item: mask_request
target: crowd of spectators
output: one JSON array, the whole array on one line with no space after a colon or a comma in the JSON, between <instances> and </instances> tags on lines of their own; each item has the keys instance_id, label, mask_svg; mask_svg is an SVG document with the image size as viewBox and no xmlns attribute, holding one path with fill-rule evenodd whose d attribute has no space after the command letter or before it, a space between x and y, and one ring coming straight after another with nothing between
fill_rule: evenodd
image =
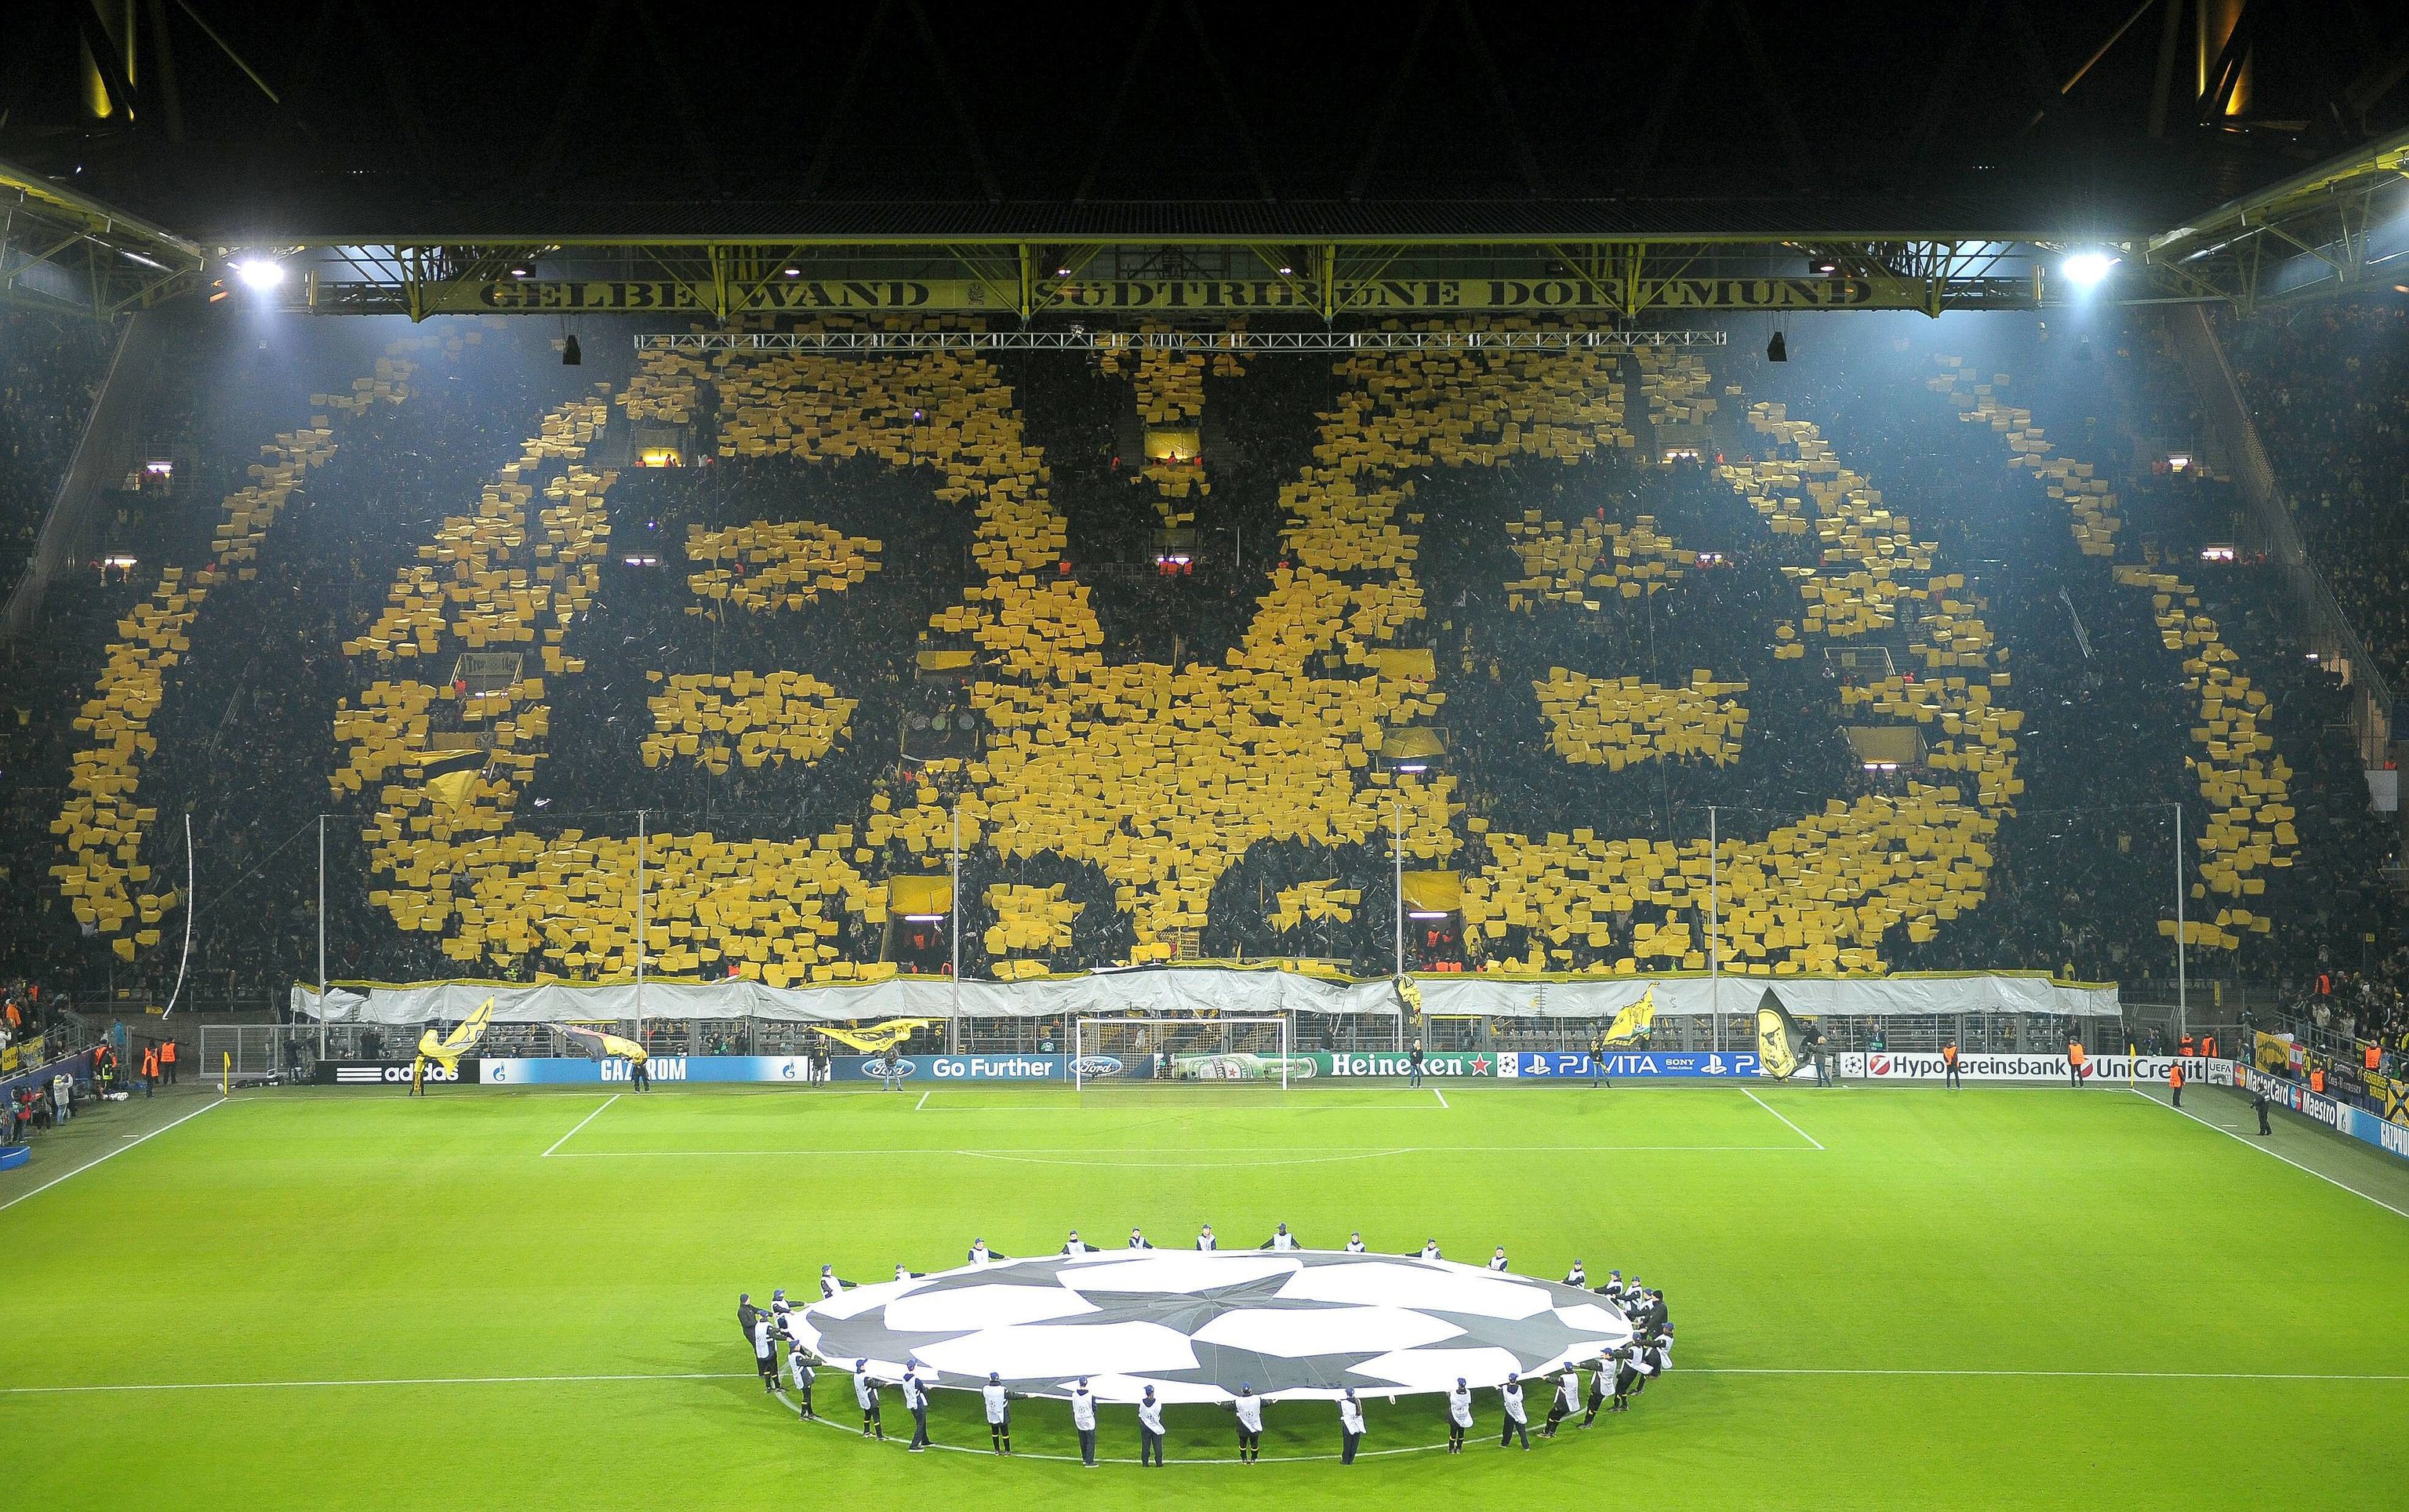
<instances>
[{"instance_id":1,"label":"crowd of spectators","mask_svg":"<svg viewBox=\"0 0 2409 1512\"><path fill-rule=\"evenodd\" d=\"M2300 310L2225 322L2220 335L2314 561L2393 687L2409 687L2409 298L2388 294L2312 304Z\"/></svg>"},{"instance_id":2,"label":"crowd of spectators","mask_svg":"<svg viewBox=\"0 0 2409 1512\"><path fill-rule=\"evenodd\" d=\"M1813 539L1775 536L1707 459L1662 467L1637 398L1638 443L1570 467L1551 458L1418 471L1411 506L1426 616L1398 638L1433 653L1457 799L1497 829L1681 840L1749 840L1903 778L1864 770L1841 732L1842 670L1821 655L1783 659L1770 633L1799 598L1781 569L1816 562ZM535 832L632 833L640 808L655 830L816 835L927 784L959 785L985 733L966 684L920 667L930 618L975 581L968 511L935 499L928 469L715 454L706 410L679 469L625 471L610 497L613 538L594 607L570 623L562 650L586 666L553 696L550 735L515 821ZM334 707L383 670L341 654L374 618L397 569L513 454L537 413L611 372L560 367L535 330L511 327L418 373L410 400L359 416L264 545L254 575L220 587L168 682L141 791L159 814L143 857L171 883L182 874L181 816L192 814L199 888L189 992L200 1002L259 1006L315 972L316 816L327 809L329 974L397 980L457 974L437 934L404 931L369 900L358 812L328 797ZM1998 834L1986 900L1924 943L1884 942L1894 969L2033 968L2129 982L2171 976L2171 805L2202 808L2187 768L2198 709L2148 601L2073 544L2064 507L1924 382L1958 333L1854 315L1796 335L1789 365L1727 364L1750 399L1787 402L1969 579L2012 671L2025 791ZM2192 961L2194 973L2302 978L2391 929L2380 871L2394 847L2369 805L2331 680L2302 657L2277 584L2251 564L2199 561L2231 512L2224 483L2152 468L2134 437L2168 422L2138 410L2117 371L2154 361L2139 331L2103 327L2083 338L2119 362L2078 360L2070 334L2000 317L1974 362L2007 373L2062 451L2115 477L2131 556L2183 573L2269 699L2277 745L2295 770L2301 859L2269 885L2272 933L2247 935L2239 961ZM389 334L325 322L309 330L199 330L153 408L200 463L169 497L122 498L118 537L142 565L128 583L92 580L57 594L42 635L0 664L12 713L0 727L12 799L0 824L12 959L53 975L164 995L176 972L172 947L123 967L79 931L44 880L79 704L117 617L170 565L203 562L218 504L264 437L305 421L310 393L343 388ZM1278 488L1304 469L1337 382L1326 361L1278 357L1206 382L1206 453L1187 562L1170 565L1150 482L1123 452L1131 384L1064 354L1005 363L1028 436L1045 449L1070 540L1060 569L1089 587L1113 660L1217 661L1238 644L1280 554ZM1215 886L1203 953L1334 957L1370 975L1387 970L1393 925L1386 841L1356 845L1257 844ZM1684 685L1695 669L1747 684L1740 756L1569 767L1554 754L1531 686L1556 667ZM805 671L856 704L849 727L818 761L726 767L642 760L655 674ZM683 551L688 530L800 519L880 541L875 573L798 612L758 612L693 592ZM1536 511L1551 521L1652 519L1685 551L1709 557L1663 592L1579 605L1516 603L1503 585L1524 574L1505 526ZM1126 959L1131 918L1095 866L973 843L963 856L964 968L982 972L992 886L1057 886L1080 905L1069 944L1042 954L1059 967ZM944 943L850 922L845 956L939 968ZM1355 898L1348 912L1278 927L1278 894L1326 880ZM873 877L945 868L898 842L856 862ZM1517 945L1416 931L1419 963ZM1765 441L1727 414L1714 439L1737 461ZM1480 833L1465 828L1463 871L1490 859ZM1645 920L1609 921L1616 955Z\"/></svg>"},{"instance_id":3,"label":"crowd of spectators","mask_svg":"<svg viewBox=\"0 0 2409 1512\"><path fill-rule=\"evenodd\" d=\"M78 438L95 400L113 346L115 331L80 317L0 309L0 583L14 585L72 458Z\"/></svg>"}]
</instances>

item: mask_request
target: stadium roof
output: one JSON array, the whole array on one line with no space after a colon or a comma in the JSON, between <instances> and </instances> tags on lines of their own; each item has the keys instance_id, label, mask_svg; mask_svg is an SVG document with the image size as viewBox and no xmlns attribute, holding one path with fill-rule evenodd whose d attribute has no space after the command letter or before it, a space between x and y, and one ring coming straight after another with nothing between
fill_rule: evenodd
<instances>
[{"instance_id":1,"label":"stadium roof","mask_svg":"<svg viewBox=\"0 0 2409 1512\"><path fill-rule=\"evenodd\" d=\"M2061 201L2012 205L1974 198L1925 199L1860 194L1814 196L1674 196L1387 200L1306 199L1267 202L1260 199L1072 201L512 199L422 203L397 208L289 206L256 214L220 212L196 229L209 243L672 242L774 238L898 244L966 240L1192 241L1202 239L1381 242L1652 238L1762 240L1820 234L1862 238L2045 239L2148 232L2198 205L2128 205L2106 219Z\"/></svg>"}]
</instances>

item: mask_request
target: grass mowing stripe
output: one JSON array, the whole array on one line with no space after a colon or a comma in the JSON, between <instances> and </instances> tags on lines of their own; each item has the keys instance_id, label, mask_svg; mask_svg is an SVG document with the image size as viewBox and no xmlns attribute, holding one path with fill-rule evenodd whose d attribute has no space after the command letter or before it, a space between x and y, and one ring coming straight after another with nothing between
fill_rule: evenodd
<instances>
[{"instance_id":1,"label":"grass mowing stripe","mask_svg":"<svg viewBox=\"0 0 2409 1512\"><path fill-rule=\"evenodd\" d=\"M59 1395L87 1393L325 1390L755 1379L755 1372L654 1372L466 1376L382 1377L195 1382L88 1383L0 1388L0 1395ZM1675 1374L1841 1377L2066 1378L2128 1380L2283 1381L2386 1384L2409 1382L2409 1374L2324 1372L2258 1372L1949 1367L1693 1366L1682 1367ZM793 1404L783 1388L776 1395Z\"/></svg>"},{"instance_id":2,"label":"grass mowing stripe","mask_svg":"<svg viewBox=\"0 0 2409 1512\"><path fill-rule=\"evenodd\" d=\"M1252 1164L1264 1155L1301 1154L1325 1160L1378 1159L1418 1154L1471 1155L1679 1153L1809 1153L1809 1146L1794 1145L1536 1145L1397 1146L1331 1155L1325 1146L1251 1146L1221 1150L1190 1150L1207 1159L1176 1163L1200 1167L1229 1163ZM1102 1143L1094 1145L981 1150L900 1145L881 1148L825 1149L683 1149L562 1151L554 1159L684 1158L861 1158L870 1159L933 1157L1004 1159L1054 1155L1095 1156L1106 1147ZM1140 1163L1118 1159L1111 1163Z\"/></svg>"},{"instance_id":3,"label":"grass mowing stripe","mask_svg":"<svg viewBox=\"0 0 2409 1512\"><path fill-rule=\"evenodd\" d=\"M613 1093L602 1103L588 1114L542 1154L548 1159L614 1102L621 1094Z\"/></svg>"},{"instance_id":4,"label":"grass mowing stripe","mask_svg":"<svg viewBox=\"0 0 2409 1512\"><path fill-rule=\"evenodd\" d=\"M481 1385L570 1384L663 1380L673 1381L756 1378L753 1372L690 1372L483 1376L444 1376L195 1382L113 1383L0 1388L0 1395L31 1395L162 1391L341 1389Z\"/></svg>"},{"instance_id":5,"label":"grass mowing stripe","mask_svg":"<svg viewBox=\"0 0 2409 1512\"><path fill-rule=\"evenodd\" d=\"M0 1211L4 1211L145 1143L223 1104L224 1099L209 1101L201 1107L152 1130L127 1141L95 1159L48 1181L0 1204Z\"/></svg>"},{"instance_id":6,"label":"grass mowing stripe","mask_svg":"<svg viewBox=\"0 0 2409 1512\"><path fill-rule=\"evenodd\" d=\"M1766 1110L1819 1151L1825 1149L1822 1144L1760 1098L1751 1089L1743 1088L1744 1095L1751 1101Z\"/></svg>"},{"instance_id":7,"label":"grass mowing stripe","mask_svg":"<svg viewBox=\"0 0 2409 1512\"><path fill-rule=\"evenodd\" d=\"M2163 1102L2155 1096L2137 1087L2130 1087L2132 1093L2158 1106L2165 1107L2191 1120L2283 1162L2403 1217L2409 1217L2409 1213L2341 1180L2283 1155L2244 1136L2173 1104Z\"/></svg>"}]
</instances>

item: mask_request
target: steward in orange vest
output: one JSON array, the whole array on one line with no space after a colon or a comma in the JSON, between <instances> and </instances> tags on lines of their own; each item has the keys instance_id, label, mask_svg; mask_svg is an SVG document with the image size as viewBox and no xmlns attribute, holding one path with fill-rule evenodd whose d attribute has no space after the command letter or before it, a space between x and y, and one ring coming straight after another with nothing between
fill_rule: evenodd
<instances>
[{"instance_id":1,"label":"steward in orange vest","mask_svg":"<svg viewBox=\"0 0 2409 1512\"><path fill-rule=\"evenodd\" d=\"M2172 1105L2177 1108L2181 1108L2181 1094L2185 1079L2180 1060L2171 1063L2169 1073L2169 1083L2171 1094Z\"/></svg>"}]
</instances>

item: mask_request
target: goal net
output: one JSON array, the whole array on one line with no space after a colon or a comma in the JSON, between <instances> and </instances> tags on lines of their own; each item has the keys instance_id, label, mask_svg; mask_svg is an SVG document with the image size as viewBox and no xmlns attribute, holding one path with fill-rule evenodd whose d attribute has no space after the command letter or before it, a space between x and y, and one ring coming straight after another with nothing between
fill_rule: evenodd
<instances>
[{"instance_id":1,"label":"goal net","mask_svg":"<svg viewBox=\"0 0 2409 1512\"><path fill-rule=\"evenodd\" d=\"M1074 1083L1083 1090L1097 1083L1160 1082L1249 1083L1286 1089L1292 1076L1311 1076L1314 1067L1291 1055L1289 1019L1276 1015L1254 1017L1089 1017L1075 1021L1072 1067Z\"/></svg>"}]
</instances>

